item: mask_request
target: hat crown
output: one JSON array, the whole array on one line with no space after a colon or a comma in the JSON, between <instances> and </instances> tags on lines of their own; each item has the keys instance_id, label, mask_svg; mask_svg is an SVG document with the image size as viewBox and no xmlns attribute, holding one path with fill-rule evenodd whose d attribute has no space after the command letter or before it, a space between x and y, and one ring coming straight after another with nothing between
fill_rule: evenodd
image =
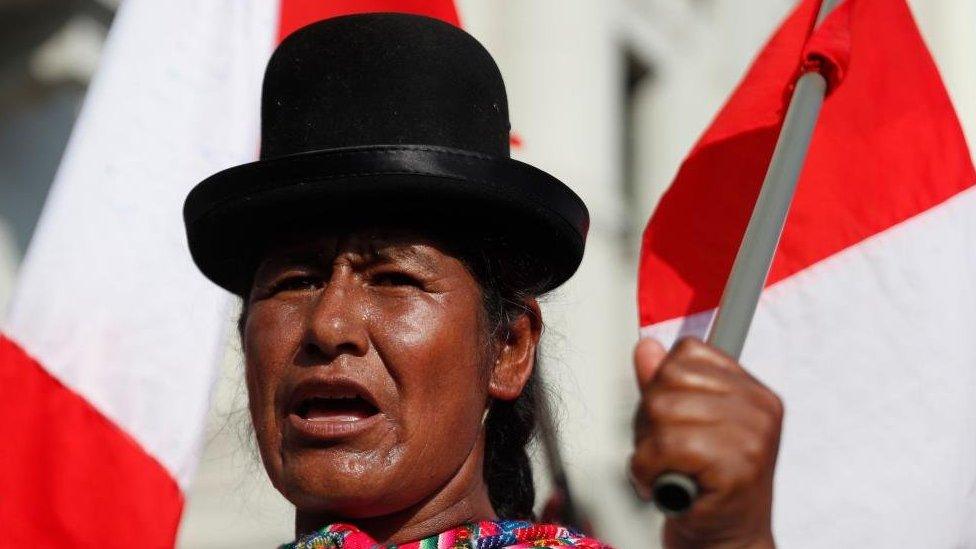
<instances>
[{"instance_id":1,"label":"hat crown","mask_svg":"<svg viewBox=\"0 0 976 549\"><path fill-rule=\"evenodd\" d=\"M320 150L377 145L419 144L466 150L501 157L509 157L509 120L506 94L501 74L491 56L475 38L451 24L423 16L394 13L372 13L333 18L308 25L286 38L273 54L265 73L262 101L262 159Z\"/></svg>"}]
</instances>

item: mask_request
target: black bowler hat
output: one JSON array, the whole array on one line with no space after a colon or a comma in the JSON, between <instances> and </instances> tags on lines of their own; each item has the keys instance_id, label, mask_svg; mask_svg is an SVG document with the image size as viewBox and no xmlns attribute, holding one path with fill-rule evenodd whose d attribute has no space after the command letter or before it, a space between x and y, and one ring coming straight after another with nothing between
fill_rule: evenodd
<instances>
[{"instance_id":1,"label":"black bowler hat","mask_svg":"<svg viewBox=\"0 0 976 549\"><path fill-rule=\"evenodd\" d=\"M288 36L272 55L264 77L262 105L262 139L260 160L218 172L194 187L183 206L191 256L206 276L227 290L244 295L269 235L298 226L330 226L339 220L355 222L380 210L403 219L440 219L455 224L472 223L489 232L508 233L545 267L544 291L560 285L576 271L582 258L589 219L586 207L575 193L550 174L510 158L507 98L501 75L489 53L471 36L454 26L432 18L404 14L376 13L333 18L309 25Z\"/></svg>"}]
</instances>

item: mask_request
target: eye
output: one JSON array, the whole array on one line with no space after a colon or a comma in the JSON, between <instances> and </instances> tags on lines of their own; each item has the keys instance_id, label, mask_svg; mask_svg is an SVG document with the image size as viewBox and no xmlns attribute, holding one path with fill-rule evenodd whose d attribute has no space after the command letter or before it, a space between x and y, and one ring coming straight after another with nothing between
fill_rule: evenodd
<instances>
[{"instance_id":1,"label":"eye","mask_svg":"<svg viewBox=\"0 0 976 549\"><path fill-rule=\"evenodd\" d=\"M272 293L304 291L316 289L322 286L321 280L317 277L309 275L291 275L282 278L274 283L272 287Z\"/></svg>"},{"instance_id":2,"label":"eye","mask_svg":"<svg viewBox=\"0 0 976 549\"><path fill-rule=\"evenodd\" d=\"M370 279L371 286L386 287L405 287L409 286L420 287L420 281L413 276L407 273L399 271L387 271L374 274Z\"/></svg>"}]
</instances>

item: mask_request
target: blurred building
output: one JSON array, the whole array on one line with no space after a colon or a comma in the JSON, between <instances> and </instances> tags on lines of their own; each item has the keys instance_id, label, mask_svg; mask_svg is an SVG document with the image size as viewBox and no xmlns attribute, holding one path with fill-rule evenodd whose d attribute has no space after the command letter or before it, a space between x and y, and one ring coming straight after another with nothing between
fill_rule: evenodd
<instances>
[{"instance_id":1,"label":"blurred building","mask_svg":"<svg viewBox=\"0 0 976 549\"><path fill-rule=\"evenodd\" d=\"M513 126L522 143L514 154L553 173L579 192L591 210L592 221L587 254L578 276L545 302L546 330L543 369L555 402L562 446L572 484L599 535L621 549L656 546L660 518L633 498L624 473L630 449L630 416L636 397L630 355L636 337L635 274L640 231L685 153L719 108L762 43L795 2L787 0L458 0L463 23L494 55L507 82ZM5 302L87 84L92 75L116 4L109 0L0 0L0 308ZM268 547L291 538L293 514L287 503L269 486L248 435L239 352L231 345L212 407L206 453L189 499L179 545L190 548ZM976 4L971 0L910 0L954 101L971 144L976 142ZM540 498L546 495L544 470L539 470Z\"/></svg>"},{"instance_id":2,"label":"blurred building","mask_svg":"<svg viewBox=\"0 0 976 549\"><path fill-rule=\"evenodd\" d=\"M117 3L109 0L0 0L0 310L3 309L12 286L16 267L28 243L89 81L92 76Z\"/></svg>"}]
</instances>

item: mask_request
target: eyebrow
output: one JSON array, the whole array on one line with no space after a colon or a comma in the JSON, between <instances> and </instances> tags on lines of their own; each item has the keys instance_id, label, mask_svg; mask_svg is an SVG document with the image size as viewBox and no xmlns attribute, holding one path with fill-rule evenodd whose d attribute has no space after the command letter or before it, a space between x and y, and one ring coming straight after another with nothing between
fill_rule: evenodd
<instances>
[{"instance_id":1,"label":"eyebrow","mask_svg":"<svg viewBox=\"0 0 976 549\"><path fill-rule=\"evenodd\" d=\"M437 270L436 262L427 254L420 251L414 246L409 246L405 248L400 248L387 246L381 248L369 250L363 257L368 261L385 261L390 262L405 261L417 263L422 268L432 273Z\"/></svg>"}]
</instances>

